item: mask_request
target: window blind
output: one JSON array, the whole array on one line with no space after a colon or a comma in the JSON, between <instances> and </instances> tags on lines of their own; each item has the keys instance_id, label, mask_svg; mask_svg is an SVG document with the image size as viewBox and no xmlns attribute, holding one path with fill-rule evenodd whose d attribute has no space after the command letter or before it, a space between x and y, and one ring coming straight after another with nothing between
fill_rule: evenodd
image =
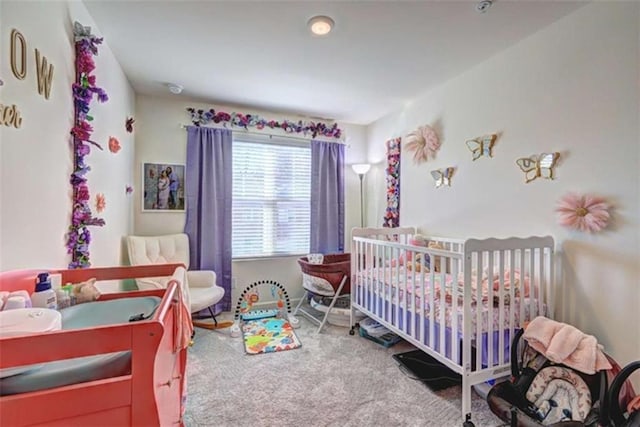
<instances>
[{"instance_id":1,"label":"window blind","mask_svg":"<svg viewBox=\"0 0 640 427\"><path fill-rule=\"evenodd\" d=\"M309 253L310 222L310 191L311 151L308 145L251 142L234 139L232 156L233 160L232 252L234 258L260 257Z\"/></svg>"}]
</instances>

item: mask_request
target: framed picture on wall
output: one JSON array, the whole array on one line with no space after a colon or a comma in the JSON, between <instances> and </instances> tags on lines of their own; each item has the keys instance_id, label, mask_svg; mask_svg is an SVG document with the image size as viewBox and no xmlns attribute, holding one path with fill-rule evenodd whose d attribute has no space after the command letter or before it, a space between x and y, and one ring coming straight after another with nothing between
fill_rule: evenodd
<instances>
[{"instance_id":1,"label":"framed picture on wall","mask_svg":"<svg viewBox=\"0 0 640 427\"><path fill-rule=\"evenodd\" d=\"M160 163L142 163L143 191L142 212L185 212L185 207L184 187L185 183L185 166L180 164Z\"/></svg>"}]
</instances>

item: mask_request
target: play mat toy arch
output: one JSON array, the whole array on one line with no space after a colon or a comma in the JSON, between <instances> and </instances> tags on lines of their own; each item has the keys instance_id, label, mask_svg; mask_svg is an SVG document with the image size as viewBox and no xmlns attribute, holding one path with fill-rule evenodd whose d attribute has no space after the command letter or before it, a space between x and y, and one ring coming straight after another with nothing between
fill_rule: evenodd
<instances>
[{"instance_id":1,"label":"play mat toy arch","mask_svg":"<svg viewBox=\"0 0 640 427\"><path fill-rule=\"evenodd\" d=\"M237 302L234 314L234 321L236 321L241 317L246 320L246 319L275 316L279 312L286 306L286 313L291 313L291 304L289 296L284 286L277 282L272 280L260 280L249 285L244 289ZM253 305L260 301L260 290L268 287L270 294L276 301L277 309L267 310L252 310Z\"/></svg>"}]
</instances>

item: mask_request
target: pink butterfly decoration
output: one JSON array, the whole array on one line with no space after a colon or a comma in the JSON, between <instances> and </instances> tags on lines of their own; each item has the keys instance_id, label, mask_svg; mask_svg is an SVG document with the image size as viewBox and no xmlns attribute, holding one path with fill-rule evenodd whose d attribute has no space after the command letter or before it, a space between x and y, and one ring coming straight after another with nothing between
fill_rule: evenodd
<instances>
[{"instance_id":1,"label":"pink butterfly decoration","mask_svg":"<svg viewBox=\"0 0 640 427\"><path fill-rule=\"evenodd\" d=\"M556 210L559 214L559 223L563 226L585 232L598 232L606 227L610 219L609 206L603 198L589 195L580 195L573 193L569 193L560 199Z\"/></svg>"},{"instance_id":2,"label":"pink butterfly decoration","mask_svg":"<svg viewBox=\"0 0 640 427\"><path fill-rule=\"evenodd\" d=\"M405 150L414 152L413 158L415 163L418 164L426 161L430 158L435 158L435 153L440 149L440 141L434 129L426 125L425 126L421 126L416 130L407 135L407 140L405 146Z\"/></svg>"}]
</instances>

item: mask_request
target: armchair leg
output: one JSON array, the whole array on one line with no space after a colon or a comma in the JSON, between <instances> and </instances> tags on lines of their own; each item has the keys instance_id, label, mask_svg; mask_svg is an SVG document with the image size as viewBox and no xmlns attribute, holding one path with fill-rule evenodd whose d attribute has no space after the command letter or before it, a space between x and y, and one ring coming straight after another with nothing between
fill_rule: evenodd
<instances>
[{"instance_id":1,"label":"armchair leg","mask_svg":"<svg viewBox=\"0 0 640 427\"><path fill-rule=\"evenodd\" d=\"M218 326L218 322L214 313L211 307L212 306L208 307L208 311L209 311L214 322L216 329Z\"/></svg>"},{"instance_id":2,"label":"armchair leg","mask_svg":"<svg viewBox=\"0 0 640 427\"><path fill-rule=\"evenodd\" d=\"M232 326L234 322L232 321L226 321L218 322L213 310L209 306L208 310L212 318L214 323L205 322L197 320L192 321L194 326L195 326L212 330L226 328Z\"/></svg>"}]
</instances>

